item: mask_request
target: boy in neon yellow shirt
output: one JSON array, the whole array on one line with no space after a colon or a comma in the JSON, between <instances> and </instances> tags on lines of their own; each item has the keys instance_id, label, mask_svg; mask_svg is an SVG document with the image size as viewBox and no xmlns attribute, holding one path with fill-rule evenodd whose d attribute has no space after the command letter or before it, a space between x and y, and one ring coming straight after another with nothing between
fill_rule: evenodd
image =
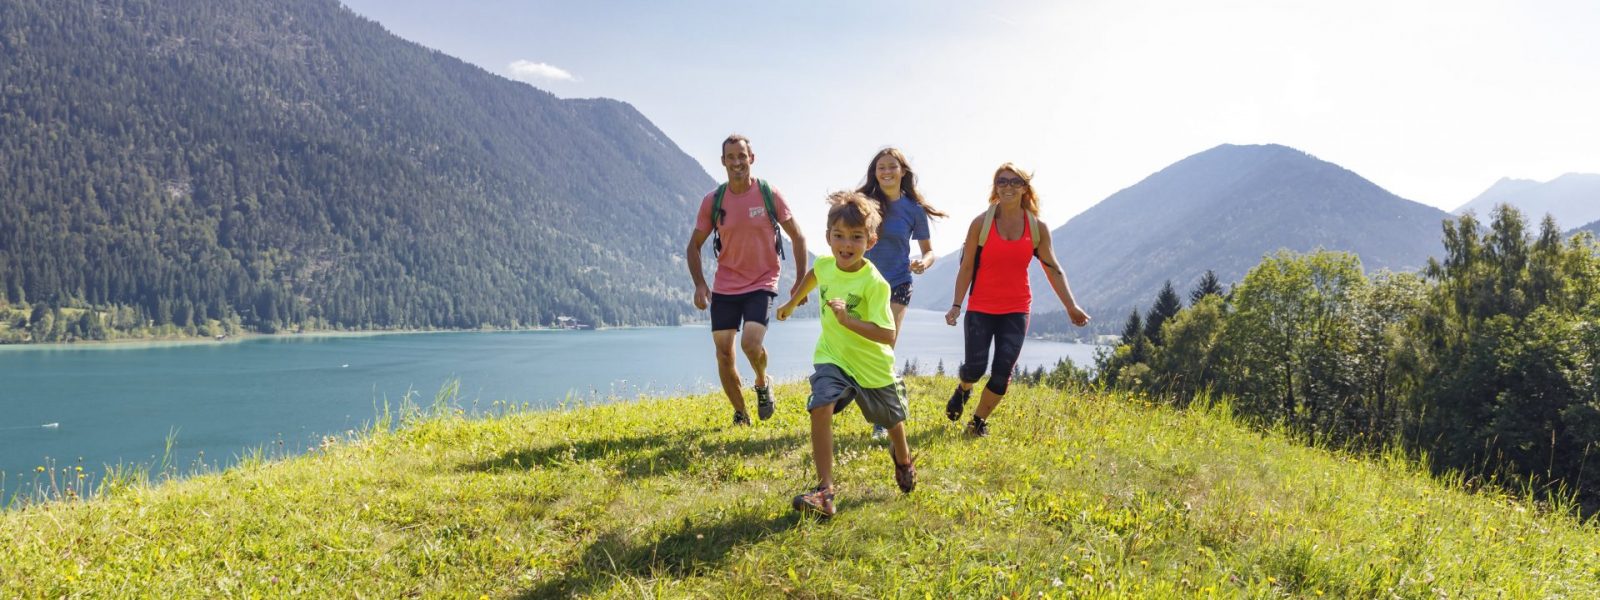
<instances>
[{"instance_id":1,"label":"boy in neon yellow shirt","mask_svg":"<svg viewBox=\"0 0 1600 600\"><path fill-rule=\"evenodd\" d=\"M874 244L881 217L874 202L858 192L837 192L829 196L827 241L832 255L819 257L792 298L777 310L777 319L786 320L815 286L826 309L822 311L822 330L814 354L815 372L810 378L812 392L807 408L810 413L812 449L819 478L819 486L794 498L794 509L827 517L834 515L832 416L855 401L868 421L888 428L896 484L907 494L915 488L915 471L903 425L908 413L904 396L893 375L895 326L890 307L890 285L864 255Z\"/></svg>"}]
</instances>

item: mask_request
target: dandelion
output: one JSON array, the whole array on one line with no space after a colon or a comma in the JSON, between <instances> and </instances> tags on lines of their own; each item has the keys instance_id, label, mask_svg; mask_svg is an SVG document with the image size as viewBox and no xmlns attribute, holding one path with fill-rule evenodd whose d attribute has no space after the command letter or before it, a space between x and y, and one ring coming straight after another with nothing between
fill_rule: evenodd
<instances>
[{"instance_id":1,"label":"dandelion","mask_svg":"<svg viewBox=\"0 0 1600 600\"><path fill-rule=\"evenodd\" d=\"M37 466L36 468L36 472L41 473L45 472L45 470L46 470L44 466Z\"/></svg>"},{"instance_id":2,"label":"dandelion","mask_svg":"<svg viewBox=\"0 0 1600 600\"><path fill-rule=\"evenodd\" d=\"M1276 584L1277 582L1276 578L1271 576L1267 576L1266 580L1268 584Z\"/></svg>"}]
</instances>

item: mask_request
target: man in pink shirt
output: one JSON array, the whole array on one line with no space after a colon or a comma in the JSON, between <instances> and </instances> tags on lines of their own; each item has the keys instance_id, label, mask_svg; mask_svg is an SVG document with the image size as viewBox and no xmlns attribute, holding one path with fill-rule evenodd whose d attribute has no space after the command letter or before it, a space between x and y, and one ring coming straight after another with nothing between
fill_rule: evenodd
<instances>
[{"instance_id":1,"label":"man in pink shirt","mask_svg":"<svg viewBox=\"0 0 1600 600\"><path fill-rule=\"evenodd\" d=\"M778 249L781 242L773 222L779 223L792 242L792 255L796 269L795 290L806 277L806 242L780 193L749 174L756 157L747 138L734 133L723 142L721 161L727 172L727 183L707 194L700 207L686 253L688 267L695 286L694 303L698 310L709 308L720 381L734 410L734 425L750 425L734 354L734 341L742 323L744 332L738 341L754 372L759 417L765 421L775 411L766 371L767 355L763 342L777 290L781 263ZM713 287L708 289L701 267L701 249L708 237L718 237L717 267ZM717 196L722 195L719 214L712 215Z\"/></svg>"}]
</instances>

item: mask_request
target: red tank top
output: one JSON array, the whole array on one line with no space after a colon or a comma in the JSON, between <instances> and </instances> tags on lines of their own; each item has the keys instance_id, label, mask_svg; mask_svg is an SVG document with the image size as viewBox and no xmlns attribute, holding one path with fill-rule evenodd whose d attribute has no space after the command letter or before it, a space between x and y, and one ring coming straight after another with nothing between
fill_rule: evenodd
<instances>
[{"instance_id":1,"label":"red tank top","mask_svg":"<svg viewBox=\"0 0 1600 600\"><path fill-rule=\"evenodd\" d=\"M988 238L978 254L977 267L969 302L969 310L991 314L1029 313L1031 306L1031 290L1029 278L1029 267L1034 251L1030 228L1032 219L1025 219L1023 235L1017 240L1004 240L998 230L999 223L997 218L992 225Z\"/></svg>"}]
</instances>

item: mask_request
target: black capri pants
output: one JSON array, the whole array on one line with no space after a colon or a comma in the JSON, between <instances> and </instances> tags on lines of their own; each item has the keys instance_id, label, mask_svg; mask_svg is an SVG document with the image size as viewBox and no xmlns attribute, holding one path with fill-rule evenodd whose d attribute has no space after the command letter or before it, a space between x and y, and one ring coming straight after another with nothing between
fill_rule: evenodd
<instances>
[{"instance_id":1,"label":"black capri pants","mask_svg":"<svg viewBox=\"0 0 1600 600\"><path fill-rule=\"evenodd\" d=\"M982 377L989 362L989 350L992 342L994 355L990 377L984 388L1002 397L1006 392L1027 332L1029 320L1029 313L990 314L968 310L965 314L964 325L965 359L959 370L959 377L965 383L975 383Z\"/></svg>"}]
</instances>

